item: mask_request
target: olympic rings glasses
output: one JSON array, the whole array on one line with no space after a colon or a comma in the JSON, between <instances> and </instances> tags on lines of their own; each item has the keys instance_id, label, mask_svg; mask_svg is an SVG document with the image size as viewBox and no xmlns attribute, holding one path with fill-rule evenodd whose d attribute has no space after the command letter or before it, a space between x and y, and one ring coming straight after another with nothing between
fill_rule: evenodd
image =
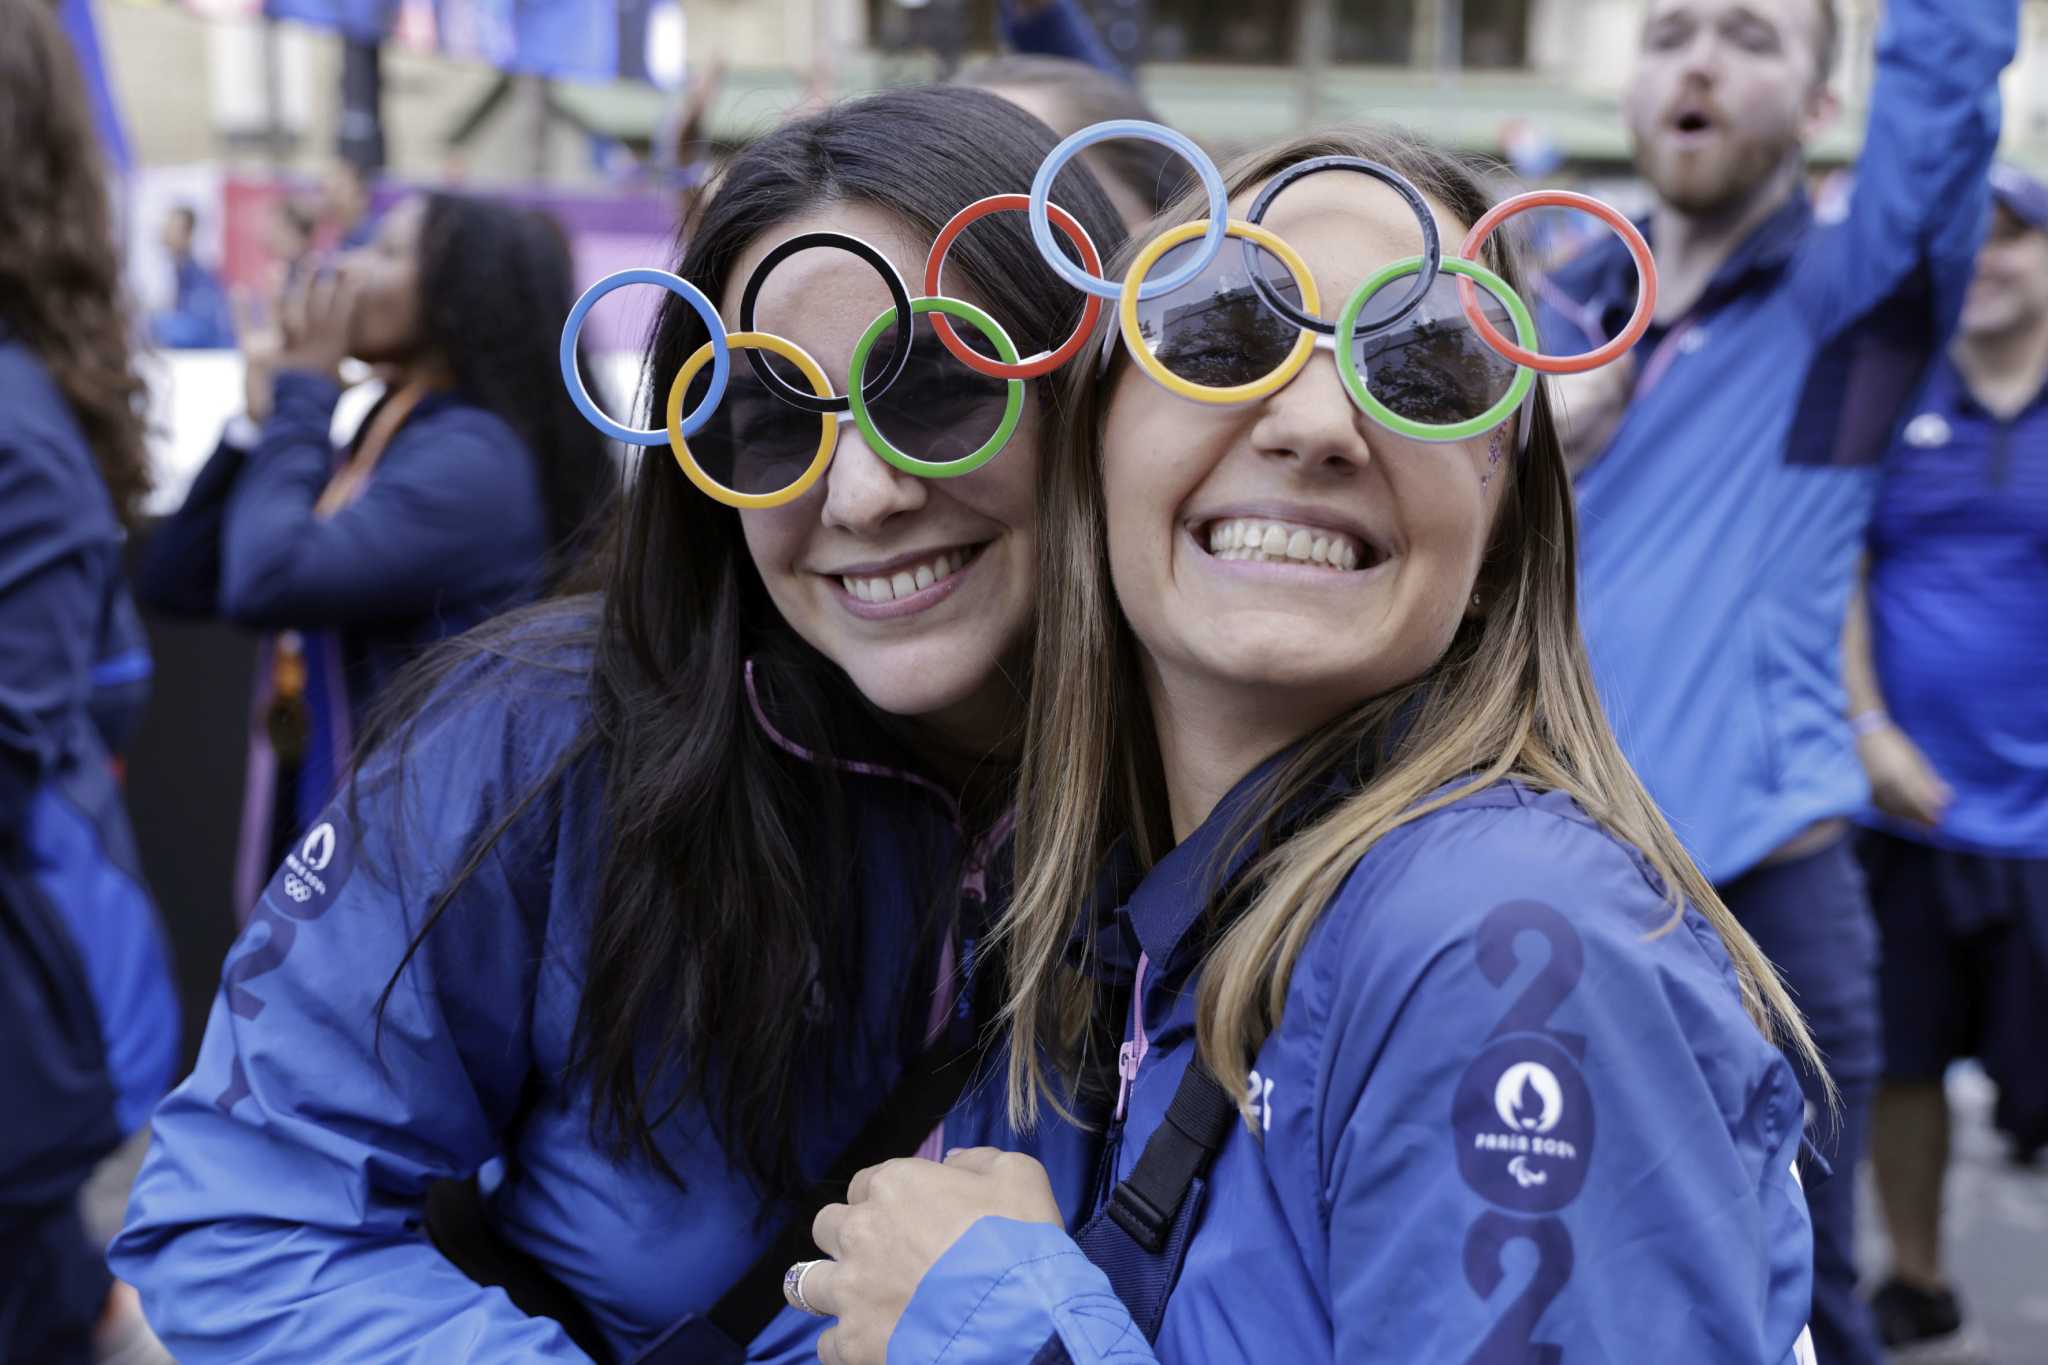
<instances>
[{"instance_id":1,"label":"olympic rings glasses","mask_svg":"<svg viewBox=\"0 0 2048 1365\"><path fill-rule=\"evenodd\" d=\"M925 263L923 296L913 297L890 258L860 238L832 231L801 234L777 244L756 267L740 295L739 330L728 333L711 301L697 287L671 273L646 269L625 270L601 280L578 300L564 327L559 361L572 398L585 417L613 440L641 446L668 444L682 471L696 487L720 502L739 508L775 507L799 498L823 476L838 446L840 424L851 422L875 454L909 474L944 479L978 470L1004 448L1022 419L1025 380L1051 372L1081 350L1101 311L1100 300L1090 299L1073 334L1054 351L1024 358L1000 323L971 303L938 294L947 255L963 231L991 213L1028 210L1027 195L996 195L967 206L939 233ZM676 294L694 312L710 337L675 375L665 396L663 426L645 429L626 428L604 414L586 389L576 363L576 340L591 308L607 293L630 284L654 284ZM774 268L802 250L832 248L855 256L881 276L892 302L861 334L850 361L847 394L835 394L817 361L796 342L758 330L754 316L763 285ZM1078 220L1055 204L1046 209L1088 270L1102 271L1100 252ZM978 335L979 348L962 338L960 324Z\"/></svg>"},{"instance_id":2,"label":"olympic rings glasses","mask_svg":"<svg viewBox=\"0 0 2048 1365\"><path fill-rule=\"evenodd\" d=\"M1521 411L1539 373L1573 373L1611 362L1639 340L1654 313L1657 273L1646 242L1630 222L1601 201L1557 190L1506 199L1474 224L1455 258L1444 257L1430 206L1413 184L1391 168L1358 157L1324 156L1293 165L1268 180L1242 220L1229 218L1227 187L1213 162L1186 137L1155 124L1118 119L1086 128L1059 143L1040 166L1028 193L990 196L962 208L934 239L915 298L889 259L862 239L835 232L806 233L776 244L742 289L738 330L729 333L703 291L667 271L628 269L601 280L578 300L563 329L560 359L566 385L583 416L614 440L645 447L667 443L687 478L709 496L734 507L775 507L801 496L825 474L848 420L880 458L912 475L945 479L978 470L1004 448L1021 418L1024 382L1050 373L1080 353L1109 298L1126 348L1149 377L1179 396L1214 405L1257 401L1289 383L1319 348L1333 351L1346 392L1359 409L1388 430L1422 441L1453 442L1481 435ZM1549 205L1592 212L1621 234L1638 266L1638 308L1621 334L1582 356L1544 356L1526 303L1479 259L1490 234L1519 212ZM1190 161L1201 184L1209 214L1159 234L1139 252L1120 284L1106 279L1097 249L1077 220L1047 199L1059 170L1083 149L1118 136L1154 141ZM1418 222L1421 252L1383 266L1348 296L1333 321L1321 317L1322 299L1304 259L1262 223L1280 193L1304 177L1330 171L1363 174L1401 197ZM605 415L590 396L576 367L576 340L592 306L610 291L634 283L655 284L680 296L710 336L673 377L660 428L628 429ZM987 215L1024 211L1036 247L1056 274L1088 296L1076 329L1059 347L1027 358L987 312L942 293L945 257L963 230ZM793 341L756 329L755 306L768 273L792 255L813 248L836 248L858 257L880 275L892 299L854 345L845 395L835 394L818 362ZM980 349L960 337L958 321L980 334ZM1054 240L1055 227L1072 245L1074 260Z\"/></svg>"}]
</instances>

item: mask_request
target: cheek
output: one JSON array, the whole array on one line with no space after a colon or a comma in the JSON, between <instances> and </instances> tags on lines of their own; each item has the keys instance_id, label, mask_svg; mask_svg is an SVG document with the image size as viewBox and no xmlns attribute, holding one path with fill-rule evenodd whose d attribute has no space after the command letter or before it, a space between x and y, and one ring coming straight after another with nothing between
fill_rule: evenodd
<instances>
[{"instance_id":1,"label":"cheek","mask_svg":"<svg viewBox=\"0 0 2048 1365\"><path fill-rule=\"evenodd\" d=\"M1181 481L1171 463L1145 441L1143 424L1112 421L1105 430L1102 473L1106 538L1112 573L1120 594L1139 573L1143 562L1155 553L1164 536L1161 528L1170 525L1172 508L1178 505Z\"/></svg>"},{"instance_id":2,"label":"cheek","mask_svg":"<svg viewBox=\"0 0 2048 1365\"><path fill-rule=\"evenodd\" d=\"M366 318L379 340L389 344L400 344L418 335L421 325L417 273L410 269L391 269L379 272L366 283L361 304Z\"/></svg>"},{"instance_id":3,"label":"cheek","mask_svg":"<svg viewBox=\"0 0 2048 1365\"><path fill-rule=\"evenodd\" d=\"M1776 141L1798 129L1805 113L1799 82L1783 75L1774 68L1763 68L1750 72L1732 92L1727 107L1748 131L1763 140Z\"/></svg>"},{"instance_id":4,"label":"cheek","mask_svg":"<svg viewBox=\"0 0 2048 1365\"><path fill-rule=\"evenodd\" d=\"M971 474L937 482L944 490L972 510L1014 532L1029 533L1035 530L1038 493L1044 458L1042 440L1046 427L1034 397L1029 396L1013 437L993 459Z\"/></svg>"},{"instance_id":5,"label":"cheek","mask_svg":"<svg viewBox=\"0 0 2048 1365\"><path fill-rule=\"evenodd\" d=\"M1425 572L1424 591L1432 602L1441 595L1454 609L1470 595L1470 583L1483 557L1503 479L1491 461L1490 442L1482 440L1451 447L1423 448L1389 460L1389 479L1408 539L1407 552ZM1505 465L1507 445L1503 443L1501 465Z\"/></svg>"}]
</instances>

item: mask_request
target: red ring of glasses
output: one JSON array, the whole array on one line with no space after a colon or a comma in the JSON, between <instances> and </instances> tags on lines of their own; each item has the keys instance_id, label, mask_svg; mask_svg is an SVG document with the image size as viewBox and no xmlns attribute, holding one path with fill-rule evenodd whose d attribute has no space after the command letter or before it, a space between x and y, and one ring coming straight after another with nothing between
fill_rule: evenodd
<instances>
[{"instance_id":1,"label":"red ring of glasses","mask_svg":"<svg viewBox=\"0 0 2048 1365\"><path fill-rule=\"evenodd\" d=\"M1090 294L1074 333L1059 349L1034 359L1012 365L981 355L959 338L947 316L935 312L929 315L941 342L960 361L983 375L1006 380L1037 378L1058 368L1079 353L1099 318L1103 300ZM922 291L928 296L940 295L940 281L945 257L955 239L973 222L998 211L1028 211L1030 196L1016 193L988 196L961 209L935 237L926 265ZM1052 222L1074 242L1088 271L1099 278L1103 269L1097 249L1081 224L1057 204L1047 203L1048 214Z\"/></svg>"},{"instance_id":2,"label":"red ring of glasses","mask_svg":"<svg viewBox=\"0 0 2048 1365\"><path fill-rule=\"evenodd\" d=\"M1635 225L1611 205L1589 196L1562 190L1541 190L1515 195L1495 206L1474 224L1459 251L1464 259L1477 262L1486 239L1507 219L1524 210L1539 207L1571 207L1589 213L1614 229L1632 254L1638 274L1638 303L1631 318L1619 334L1594 350L1571 356L1548 356L1524 348L1507 339L1485 316L1472 281L1462 277L1457 281L1464 312L1484 342L1513 363L1548 374L1582 373L1615 361L1642 337L1653 318L1657 294L1657 273L1649 245Z\"/></svg>"}]
</instances>

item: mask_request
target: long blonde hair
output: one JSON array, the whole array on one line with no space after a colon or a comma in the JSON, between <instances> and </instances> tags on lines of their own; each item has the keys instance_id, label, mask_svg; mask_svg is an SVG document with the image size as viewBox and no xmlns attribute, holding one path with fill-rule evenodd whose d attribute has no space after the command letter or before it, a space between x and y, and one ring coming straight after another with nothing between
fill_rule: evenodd
<instances>
[{"instance_id":1,"label":"long blonde hair","mask_svg":"<svg viewBox=\"0 0 2048 1365\"><path fill-rule=\"evenodd\" d=\"M1771 966L1686 853L1621 753L1596 694L1576 617L1576 545L1572 490L1546 388L1537 386L1526 448L1505 464L1501 510L1479 573L1487 611L1463 623L1445 655L1420 678L1364 703L1306 739L1268 780L1234 841L1268 846L1220 912L1225 928L1203 962L1196 1001L1199 1055L1226 1089L1241 1096L1255 1053L1280 1020L1295 963L1322 911L1356 864L1389 832L1505 778L1570 794L1596 822L1642 854L1671 897L1674 924L1687 901L1714 925L1733 963L1744 1007L1764 1036L1825 1074L1803 1021ZM997 932L1012 964L1004 1021L1013 1029L1007 1092L1014 1121L1035 1123L1040 1095L1068 1113L1046 1070L1048 1057L1070 1076L1099 1075L1097 1053L1113 1034L1084 961L1075 962L1075 928L1112 846L1121 836L1146 867L1172 846L1161 766L1135 638L1118 610L1108 572L1101 436L1113 380L1100 374L1101 348L1119 343L1106 331L1066 369L1069 379L1040 492L1041 603L1017 842L1019 889ZM1468 225L1491 201L1467 166L1409 136L1380 129L1346 129L1298 139L1238 161L1226 176L1233 197L1291 165L1324 154L1364 157L1393 167ZM1373 770L1354 795L1273 847L1271 821L1320 775L1365 754ZM1488 265L1526 296L1518 262L1499 233L1487 244ZM1199 217L1203 203L1190 197L1165 212L1152 229ZM1152 234L1141 230L1116 263L1116 274Z\"/></svg>"}]
</instances>

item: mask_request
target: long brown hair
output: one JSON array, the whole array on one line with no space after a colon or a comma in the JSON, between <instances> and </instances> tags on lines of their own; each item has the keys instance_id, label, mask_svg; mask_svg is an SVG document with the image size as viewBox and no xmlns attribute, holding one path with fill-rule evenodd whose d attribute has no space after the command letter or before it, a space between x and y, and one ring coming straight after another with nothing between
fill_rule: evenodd
<instances>
[{"instance_id":1,"label":"long brown hair","mask_svg":"<svg viewBox=\"0 0 2048 1365\"><path fill-rule=\"evenodd\" d=\"M145 386L135 370L130 315L122 290L119 259L112 231L105 170L84 81L49 0L0 0L0 330L17 335L41 360L81 426L123 524L133 526L150 479L144 440Z\"/></svg>"},{"instance_id":2,"label":"long brown hair","mask_svg":"<svg viewBox=\"0 0 2048 1365\"><path fill-rule=\"evenodd\" d=\"M799 1155L839 1098L873 1082L872 1059L912 1055L923 1045L929 1005L864 966L881 926L862 899L861 813L833 776L833 760L862 752L879 717L839 667L802 639L777 609L748 553L738 513L701 495L665 452L637 461L613 542L593 572L603 597L543 607L452 641L390 697L369 744L424 732L430 703L476 654L530 657L538 641L590 650L590 717L572 750L471 847L458 873L432 903L407 953L408 962L507 829L537 803L561 801L575 763L600 765L606 823L568 1079L588 1089L591 1145L621 1163L638 1158L680 1186L662 1145L678 1106L701 1101L732 1164L775 1200L807 1188ZM1058 140L1036 119L985 91L937 86L880 92L783 125L735 156L706 198L676 272L717 300L751 246L799 216L835 205L872 205L929 241L964 204L1025 184ZM1060 345L1082 310L1034 248L1021 214L1006 215L960 240L950 263L964 281L1010 289L1004 321L1026 353ZM934 959L953 910L941 851L911 846L902 862L917 923L905 933ZM689 305L666 293L650 342L645 375L655 402L708 334ZM1076 166L1054 189L1099 244L1122 243L1122 225L1093 179ZM775 729L819 756L816 764L794 760L756 717L773 713ZM1034 392L1050 425L1052 389Z\"/></svg>"},{"instance_id":3,"label":"long brown hair","mask_svg":"<svg viewBox=\"0 0 2048 1365\"><path fill-rule=\"evenodd\" d=\"M1639 850L1670 893L1674 914L1688 901L1713 924L1733 961L1745 1009L1764 1035L1821 1068L1803 1021L1771 967L1684 850L1619 750L1596 694L1576 617L1576 545L1572 490L1546 388L1537 386L1526 447L1502 469L1508 483L1478 579L1488 610L1464 621L1444 656L1420 678L1367 701L1308 737L1269 779L1234 841L1268 847L1221 910L1225 926L1201 967L1196 1009L1199 1053L1227 1091L1241 1095L1256 1052L1281 1019L1295 963L1321 912L1357 863L1389 832L1506 778L1568 793L1611 834ZM1106 332L1066 370L1074 377L1047 460L1041 498L1041 608L1017 841L1020 888L999 931L1011 952L1009 1105L1020 1126L1035 1121L1039 1094L1061 1107L1042 1058L1048 1055L1072 1074L1094 1074L1102 1022L1096 992L1073 964L1075 919L1114 840L1124 836L1147 867L1172 845L1154 724L1139 671L1140 645L1118 610L1108 571L1101 436L1115 377L1097 378L1101 347L1119 344ZM1365 157L1393 167L1467 225L1491 205L1470 168L1421 142L1391 131L1355 129L1308 136L1241 159L1226 175L1233 197L1298 162L1327 154ZM1275 843L1270 822L1321 774L1362 753L1375 756L1370 781L1312 824ZM1487 244L1488 265L1526 295L1518 262L1499 234ZM1199 217L1203 206L1191 198L1178 203L1154 228ZM1115 279L1151 232L1139 232L1112 272Z\"/></svg>"}]
</instances>

